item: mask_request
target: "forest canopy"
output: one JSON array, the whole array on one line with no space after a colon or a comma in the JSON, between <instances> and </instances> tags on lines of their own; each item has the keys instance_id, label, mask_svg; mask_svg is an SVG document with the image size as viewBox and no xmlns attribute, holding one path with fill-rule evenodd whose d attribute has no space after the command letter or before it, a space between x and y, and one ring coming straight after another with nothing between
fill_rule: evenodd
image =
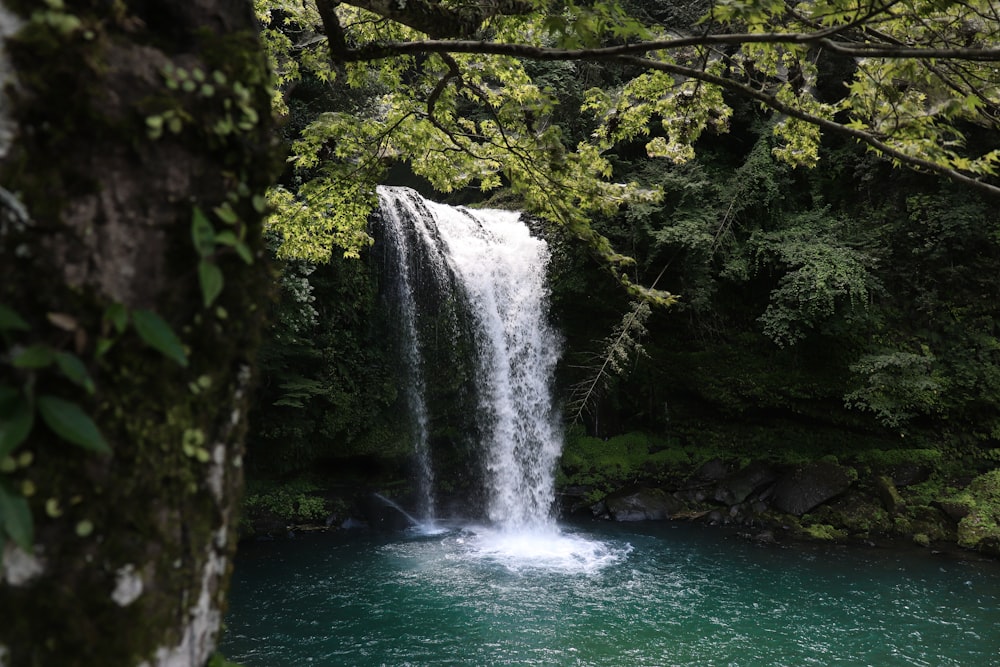
<instances>
[{"instance_id":1,"label":"forest canopy","mask_svg":"<svg viewBox=\"0 0 1000 667\"><path fill-rule=\"evenodd\" d=\"M797 167L815 167L823 134L851 139L896 165L936 174L997 197L1000 147L978 137L998 127L1000 8L988 0L823 0L794 3L768 0L665 2L567 2L546 0L440 1L426 0L304 3L258 0L255 5L278 84L273 104L291 119L291 174L269 196L276 210L271 220L283 256L323 261L335 245L352 257L369 242L364 225L375 205L374 187L391 163L403 163L443 194L471 186L487 192L505 186L525 210L562 226L587 242L614 267L628 264L590 224L592 215L613 212L624 204L656 201L662 194L658 185L619 181L610 156L617 146L639 144L648 156L682 164L694 156L697 142L708 133L726 133L735 101L751 101L769 112L775 157ZM325 103L288 108L300 87L318 83L325 87ZM669 301L669 295L630 284L630 290Z\"/></svg>"}]
</instances>

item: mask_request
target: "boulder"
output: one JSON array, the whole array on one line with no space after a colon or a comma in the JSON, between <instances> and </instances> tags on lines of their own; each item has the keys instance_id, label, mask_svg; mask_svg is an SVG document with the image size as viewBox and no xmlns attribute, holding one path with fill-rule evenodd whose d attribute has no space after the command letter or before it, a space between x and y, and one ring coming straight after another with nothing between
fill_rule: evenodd
<instances>
[{"instance_id":1,"label":"boulder","mask_svg":"<svg viewBox=\"0 0 1000 667\"><path fill-rule=\"evenodd\" d=\"M882 475L875 478L874 483L874 489L884 508L891 514L898 514L903 508L904 502L897 489L891 477Z\"/></svg>"},{"instance_id":2,"label":"boulder","mask_svg":"<svg viewBox=\"0 0 1000 667\"><path fill-rule=\"evenodd\" d=\"M719 458L714 458L701 465L691 476L687 481L686 488L692 488L714 484L725 478L730 472L729 466Z\"/></svg>"},{"instance_id":3,"label":"boulder","mask_svg":"<svg viewBox=\"0 0 1000 667\"><path fill-rule=\"evenodd\" d=\"M954 499L946 499L932 502L932 506L937 507L955 523L959 522L971 513L972 509L970 503Z\"/></svg>"},{"instance_id":4,"label":"boulder","mask_svg":"<svg viewBox=\"0 0 1000 667\"><path fill-rule=\"evenodd\" d=\"M801 516L823 503L844 493L850 486L852 479L847 468L834 463L816 462L794 467L780 478L775 485L770 501L773 507L785 513Z\"/></svg>"},{"instance_id":5,"label":"boulder","mask_svg":"<svg viewBox=\"0 0 1000 667\"><path fill-rule=\"evenodd\" d=\"M620 521L662 520L670 518L676 514L687 509L684 503L661 489L643 488L618 492L607 497L604 502L607 512L613 520Z\"/></svg>"},{"instance_id":6,"label":"boulder","mask_svg":"<svg viewBox=\"0 0 1000 667\"><path fill-rule=\"evenodd\" d=\"M755 461L720 482L715 491L714 500L727 505L736 505L742 503L753 493L762 489L776 480L778 476L777 472L771 465L761 462Z\"/></svg>"}]
</instances>

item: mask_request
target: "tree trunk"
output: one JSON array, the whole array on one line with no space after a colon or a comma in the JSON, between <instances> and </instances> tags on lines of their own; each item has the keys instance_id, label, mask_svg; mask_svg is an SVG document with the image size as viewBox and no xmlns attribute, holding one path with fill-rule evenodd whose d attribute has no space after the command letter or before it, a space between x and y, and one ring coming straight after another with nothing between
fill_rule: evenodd
<instances>
[{"instance_id":1,"label":"tree trunk","mask_svg":"<svg viewBox=\"0 0 1000 667\"><path fill-rule=\"evenodd\" d=\"M35 530L24 550L16 515L0 507L0 667L37 666L204 665L215 648L235 543L235 514L242 483L241 460L252 359L261 330L268 275L259 247L263 192L274 174L268 75L249 4L243 0L116 0L0 0L0 235L0 304L18 313L30 327L0 330L0 385L15 389L35 419L29 435L8 457L0 457L0 486L8 498L26 498ZM55 398L78 406L93 420L112 452L105 455L70 442L82 439L79 421L62 428L41 403ZM29 345L42 344L59 361L29 365L22 354ZM149 312L158 315L179 338L180 347ZM80 359L95 389L80 374L72 358Z\"/></svg>"}]
</instances>

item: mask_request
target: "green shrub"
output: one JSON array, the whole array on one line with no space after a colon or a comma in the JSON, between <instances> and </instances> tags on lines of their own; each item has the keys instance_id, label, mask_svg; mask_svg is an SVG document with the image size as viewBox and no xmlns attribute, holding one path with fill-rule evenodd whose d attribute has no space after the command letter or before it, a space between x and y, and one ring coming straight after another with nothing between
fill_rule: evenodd
<instances>
[{"instance_id":1,"label":"green shrub","mask_svg":"<svg viewBox=\"0 0 1000 667\"><path fill-rule=\"evenodd\" d=\"M933 467L937 466L943 457L940 450L929 448L915 448L913 449L871 449L858 453L855 457L858 464L875 468L882 468L905 464L915 464Z\"/></svg>"},{"instance_id":2,"label":"green shrub","mask_svg":"<svg viewBox=\"0 0 1000 667\"><path fill-rule=\"evenodd\" d=\"M312 494L320 488L316 485L305 481L295 481L281 484L267 483L252 484L245 497L243 503L245 513L249 515L258 514L266 511L271 512L286 520L312 520L321 519L328 514L324 499Z\"/></svg>"},{"instance_id":3,"label":"green shrub","mask_svg":"<svg viewBox=\"0 0 1000 667\"><path fill-rule=\"evenodd\" d=\"M635 480L646 478L655 478L677 468L691 468L692 455L684 448L671 441L663 440L638 432L632 432L612 437L605 440L570 431L561 461L561 468L558 480L560 484L579 485L593 488L587 498L596 502L604 494Z\"/></svg>"}]
</instances>

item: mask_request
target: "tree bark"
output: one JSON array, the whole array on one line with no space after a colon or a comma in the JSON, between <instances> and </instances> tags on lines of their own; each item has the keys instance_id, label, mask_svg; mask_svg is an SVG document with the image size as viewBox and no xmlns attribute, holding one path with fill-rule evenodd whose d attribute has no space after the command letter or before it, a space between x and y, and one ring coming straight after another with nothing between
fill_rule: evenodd
<instances>
[{"instance_id":1,"label":"tree bark","mask_svg":"<svg viewBox=\"0 0 1000 667\"><path fill-rule=\"evenodd\" d=\"M268 76L249 3L242 0L114 2L78 0L44 4L26 0L0 0L0 180L0 304L17 311L31 327L0 338L0 384L15 386L33 401L44 393L77 404L92 418L113 451L105 456L70 444L36 414L29 437L0 467L0 485L27 498L35 529L29 551L7 539L0 564L0 666L182 666L206 664L217 643L235 541L235 514L242 483L241 460L253 356L260 334L268 274L260 250L263 193L275 172ZM90 395L56 368L15 368L10 360L31 343L79 357L97 389ZM184 345L184 367L140 331L135 312L160 315ZM218 233L233 232L230 240L192 241L192 219L197 208ZM199 266L221 269L223 292L206 307ZM119 329L122 313L132 313L131 323Z\"/></svg>"}]
</instances>

